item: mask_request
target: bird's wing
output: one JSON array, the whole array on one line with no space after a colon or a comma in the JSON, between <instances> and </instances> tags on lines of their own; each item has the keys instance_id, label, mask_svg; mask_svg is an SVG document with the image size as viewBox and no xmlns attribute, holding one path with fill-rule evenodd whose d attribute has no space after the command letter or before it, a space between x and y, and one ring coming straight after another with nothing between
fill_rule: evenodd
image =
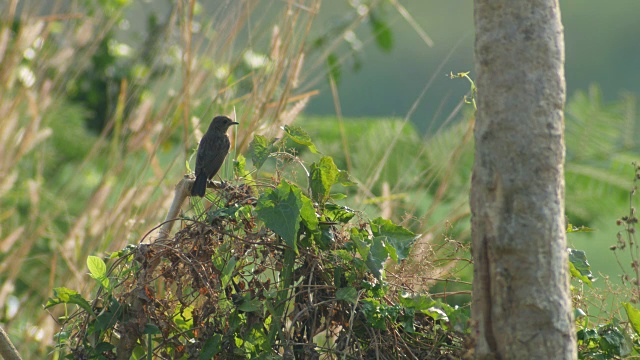
<instances>
[{"instance_id":1,"label":"bird's wing","mask_svg":"<svg viewBox=\"0 0 640 360\"><path fill-rule=\"evenodd\" d=\"M222 165L228 153L230 146L229 140L226 135L225 135L215 140L218 140L214 142L217 145L212 148L208 148L203 155L203 163L204 171L208 175L208 179L211 179L218 172ZM205 161L206 158L209 161Z\"/></svg>"}]
</instances>

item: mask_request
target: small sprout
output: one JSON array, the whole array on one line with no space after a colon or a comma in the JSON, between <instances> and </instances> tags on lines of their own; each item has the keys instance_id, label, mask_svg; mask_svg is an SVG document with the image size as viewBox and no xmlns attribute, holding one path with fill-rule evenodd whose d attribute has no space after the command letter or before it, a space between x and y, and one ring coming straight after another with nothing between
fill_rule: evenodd
<instances>
[{"instance_id":1,"label":"small sprout","mask_svg":"<svg viewBox=\"0 0 640 360\"><path fill-rule=\"evenodd\" d=\"M615 251L617 248L617 246L615 245L613 245L609 247L610 250Z\"/></svg>"}]
</instances>

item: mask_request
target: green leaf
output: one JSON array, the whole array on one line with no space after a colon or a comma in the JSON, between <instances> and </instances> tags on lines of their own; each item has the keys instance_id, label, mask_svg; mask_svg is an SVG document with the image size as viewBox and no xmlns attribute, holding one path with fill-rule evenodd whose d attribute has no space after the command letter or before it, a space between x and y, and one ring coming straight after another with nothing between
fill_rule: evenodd
<instances>
[{"instance_id":1,"label":"green leaf","mask_svg":"<svg viewBox=\"0 0 640 360\"><path fill-rule=\"evenodd\" d=\"M389 255L389 254L385 246L380 237L373 238L371 247L369 249L369 254L365 261L367 266L376 278L380 279L382 275L382 270L385 262Z\"/></svg>"},{"instance_id":2,"label":"green leaf","mask_svg":"<svg viewBox=\"0 0 640 360\"><path fill-rule=\"evenodd\" d=\"M339 172L332 158L328 156L323 156L319 161L311 164L310 177L309 181L312 194L313 200L320 204L324 204L330 197L330 192L332 187L336 182L338 178Z\"/></svg>"},{"instance_id":3,"label":"green leaf","mask_svg":"<svg viewBox=\"0 0 640 360\"><path fill-rule=\"evenodd\" d=\"M255 135L249 147L249 151L253 164L256 169L260 168L268 158L273 150L273 142L269 143L265 137L260 135Z\"/></svg>"},{"instance_id":4,"label":"green leaf","mask_svg":"<svg viewBox=\"0 0 640 360\"><path fill-rule=\"evenodd\" d=\"M567 223L567 228L566 232L568 233L581 232L591 232L596 231L593 229L585 226L577 227L576 227L569 223L568 225Z\"/></svg>"},{"instance_id":5,"label":"green leaf","mask_svg":"<svg viewBox=\"0 0 640 360\"><path fill-rule=\"evenodd\" d=\"M63 287L53 288L54 294L54 298L49 298L44 308L46 309L59 304L74 304L79 306L90 314L93 314L93 311L89 302L82 297L79 293L73 290Z\"/></svg>"},{"instance_id":6,"label":"green leaf","mask_svg":"<svg viewBox=\"0 0 640 360\"><path fill-rule=\"evenodd\" d=\"M217 333L216 333L205 342L200 353L199 358L201 360L205 360L212 359L214 356L222 351L222 335Z\"/></svg>"},{"instance_id":7,"label":"green leaf","mask_svg":"<svg viewBox=\"0 0 640 360\"><path fill-rule=\"evenodd\" d=\"M99 257L93 256L89 256L87 259L87 265L90 272L90 276L96 280L100 285L106 289L110 289L110 283L109 279L106 275L107 271L106 265L103 260Z\"/></svg>"},{"instance_id":8,"label":"green leaf","mask_svg":"<svg viewBox=\"0 0 640 360\"><path fill-rule=\"evenodd\" d=\"M192 313L194 309L193 306L187 306L185 307L179 306L175 308L174 315L174 322L178 328L183 331L189 331L193 326L193 317Z\"/></svg>"},{"instance_id":9,"label":"green leaf","mask_svg":"<svg viewBox=\"0 0 640 360\"><path fill-rule=\"evenodd\" d=\"M316 154L320 154L320 153L315 146L311 140L311 138L306 131L305 131L300 127L292 125L285 125L283 128L288 137L295 142L301 145L307 146L311 152Z\"/></svg>"},{"instance_id":10,"label":"green leaf","mask_svg":"<svg viewBox=\"0 0 640 360\"><path fill-rule=\"evenodd\" d=\"M622 305L623 306L625 310L630 323L632 326L637 335L640 335L640 311L634 307L634 306L629 303L623 302Z\"/></svg>"},{"instance_id":11,"label":"green leaf","mask_svg":"<svg viewBox=\"0 0 640 360\"><path fill-rule=\"evenodd\" d=\"M318 229L319 221L315 209L311 200L302 193L301 189L296 187L292 187L292 191L295 195L295 196L301 200L300 216L303 224L311 231L314 231Z\"/></svg>"},{"instance_id":12,"label":"green leaf","mask_svg":"<svg viewBox=\"0 0 640 360\"><path fill-rule=\"evenodd\" d=\"M260 310L262 305L262 303L259 299L253 298L254 299L248 298L240 304L240 305L237 306L237 309L246 313L250 312L254 312Z\"/></svg>"},{"instance_id":13,"label":"green leaf","mask_svg":"<svg viewBox=\"0 0 640 360\"><path fill-rule=\"evenodd\" d=\"M114 345L107 342L102 342L98 344L97 344L94 350L94 353L98 354L110 351L116 348L115 347Z\"/></svg>"},{"instance_id":14,"label":"green leaf","mask_svg":"<svg viewBox=\"0 0 640 360\"><path fill-rule=\"evenodd\" d=\"M236 159L233 163L234 169L234 171L237 177L243 178L250 177L250 173L246 169L246 159L242 154L238 154Z\"/></svg>"},{"instance_id":15,"label":"green leaf","mask_svg":"<svg viewBox=\"0 0 640 360\"><path fill-rule=\"evenodd\" d=\"M349 302L353 304L356 304L358 300L358 293L356 289L352 287L346 287L340 289L336 291L336 299L341 300L343 300Z\"/></svg>"},{"instance_id":16,"label":"green leaf","mask_svg":"<svg viewBox=\"0 0 640 360\"><path fill-rule=\"evenodd\" d=\"M599 342L600 348L609 354L613 354L619 356L624 356L628 354L629 350L624 335L617 327L611 326L607 326L606 328L600 331L600 337Z\"/></svg>"},{"instance_id":17,"label":"green leaf","mask_svg":"<svg viewBox=\"0 0 640 360\"><path fill-rule=\"evenodd\" d=\"M448 322L449 320L448 316L447 315L442 309L435 307L431 307L426 310L422 310L423 313L431 317L435 320L439 320L441 319Z\"/></svg>"},{"instance_id":18,"label":"green leaf","mask_svg":"<svg viewBox=\"0 0 640 360\"><path fill-rule=\"evenodd\" d=\"M106 265L103 260L99 257L95 256L88 256L87 261L87 265L91 275L95 279L102 278L106 276Z\"/></svg>"},{"instance_id":19,"label":"green leaf","mask_svg":"<svg viewBox=\"0 0 640 360\"><path fill-rule=\"evenodd\" d=\"M367 259L369 255L370 250L370 246L364 239L357 229L353 228L351 230L351 234L350 238L352 243L354 244L356 249L358 253L363 259Z\"/></svg>"},{"instance_id":20,"label":"green leaf","mask_svg":"<svg viewBox=\"0 0 640 360\"><path fill-rule=\"evenodd\" d=\"M160 334L162 333L159 327L156 325L152 323L149 323L145 325L143 332L143 334L149 334L153 335Z\"/></svg>"},{"instance_id":21,"label":"green leaf","mask_svg":"<svg viewBox=\"0 0 640 360\"><path fill-rule=\"evenodd\" d=\"M235 270L235 266L237 261L235 256L232 256L226 264L221 272L221 277L220 279L221 283L221 287L224 288L227 286L233 275L233 271Z\"/></svg>"},{"instance_id":22,"label":"green leaf","mask_svg":"<svg viewBox=\"0 0 640 360\"><path fill-rule=\"evenodd\" d=\"M304 206L300 189L289 184L283 180L275 189L267 189L259 199L256 208L256 212L265 225L284 240L286 244L292 248L297 254L297 235L300 227L301 215L301 211Z\"/></svg>"},{"instance_id":23,"label":"green leaf","mask_svg":"<svg viewBox=\"0 0 640 360\"><path fill-rule=\"evenodd\" d=\"M393 39L392 35L391 30L384 20L375 12L372 9L369 14L369 19L372 26L372 30L376 39L376 43L380 49L386 52L391 52L393 45Z\"/></svg>"},{"instance_id":24,"label":"green leaf","mask_svg":"<svg viewBox=\"0 0 640 360\"><path fill-rule=\"evenodd\" d=\"M333 204L325 204L324 214L329 220L346 224L355 216L355 211L347 207Z\"/></svg>"},{"instance_id":25,"label":"green leaf","mask_svg":"<svg viewBox=\"0 0 640 360\"><path fill-rule=\"evenodd\" d=\"M591 273L590 266L587 260L586 255L584 251L572 249L568 249L569 255L569 262L570 272L572 276L581 280L586 283L590 286L592 286L593 273Z\"/></svg>"},{"instance_id":26,"label":"green leaf","mask_svg":"<svg viewBox=\"0 0 640 360\"><path fill-rule=\"evenodd\" d=\"M340 83L341 77L341 65L338 56L333 53L330 53L327 57L328 72L328 76L334 80L336 84Z\"/></svg>"},{"instance_id":27,"label":"green leaf","mask_svg":"<svg viewBox=\"0 0 640 360\"><path fill-rule=\"evenodd\" d=\"M95 329L102 331L112 329L116 324L121 319L124 312L124 307L116 299L112 299L106 309L104 310L97 316L95 324Z\"/></svg>"},{"instance_id":28,"label":"green leaf","mask_svg":"<svg viewBox=\"0 0 640 360\"><path fill-rule=\"evenodd\" d=\"M406 308L413 309L420 311L426 310L436 304L436 302L427 296L423 294L417 294L405 292L398 297L399 304Z\"/></svg>"},{"instance_id":29,"label":"green leaf","mask_svg":"<svg viewBox=\"0 0 640 360\"><path fill-rule=\"evenodd\" d=\"M332 248L332 246L335 242L335 235L334 231L333 226L324 224L320 224L319 227L319 232L314 233L314 239L316 243L321 250L328 250Z\"/></svg>"},{"instance_id":30,"label":"green leaf","mask_svg":"<svg viewBox=\"0 0 640 360\"><path fill-rule=\"evenodd\" d=\"M397 260L402 260L408 257L413 244L420 235L415 234L409 230L401 226L394 224L389 220L381 218L376 218L370 222L370 224L374 237L382 237L386 243L390 244L395 249L397 256Z\"/></svg>"},{"instance_id":31,"label":"green leaf","mask_svg":"<svg viewBox=\"0 0 640 360\"><path fill-rule=\"evenodd\" d=\"M337 182L338 183L344 186L353 186L358 184L354 181L353 181L349 173L345 170L340 170L338 175Z\"/></svg>"}]
</instances>

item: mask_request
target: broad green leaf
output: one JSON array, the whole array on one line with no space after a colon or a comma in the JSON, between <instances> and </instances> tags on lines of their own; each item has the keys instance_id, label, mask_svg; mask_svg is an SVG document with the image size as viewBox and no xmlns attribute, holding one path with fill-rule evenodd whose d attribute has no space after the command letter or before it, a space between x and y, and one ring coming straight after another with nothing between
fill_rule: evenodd
<instances>
[{"instance_id":1,"label":"broad green leaf","mask_svg":"<svg viewBox=\"0 0 640 360\"><path fill-rule=\"evenodd\" d=\"M160 334L162 333L158 326L152 323L147 323L144 328L143 333L144 334L152 334L150 335Z\"/></svg>"},{"instance_id":2,"label":"broad green leaf","mask_svg":"<svg viewBox=\"0 0 640 360\"><path fill-rule=\"evenodd\" d=\"M324 156L317 162L312 163L309 177L310 177L309 181L311 189L313 200L320 204L324 204L330 197L330 192L332 187L336 182L338 178L339 172L332 158L328 156Z\"/></svg>"},{"instance_id":3,"label":"broad green leaf","mask_svg":"<svg viewBox=\"0 0 640 360\"><path fill-rule=\"evenodd\" d=\"M99 257L95 256L88 256L87 261L87 265L91 275L95 279L102 278L106 276L106 265L103 260Z\"/></svg>"},{"instance_id":4,"label":"broad green leaf","mask_svg":"<svg viewBox=\"0 0 640 360\"><path fill-rule=\"evenodd\" d=\"M426 310L436 304L436 302L427 296L423 294L416 294L405 292L404 291L398 299L399 302L403 307L413 309L420 311Z\"/></svg>"},{"instance_id":5,"label":"broad green leaf","mask_svg":"<svg viewBox=\"0 0 640 360\"><path fill-rule=\"evenodd\" d=\"M101 286L102 286L106 289L110 289L110 282L107 276L106 277L107 271L106 265L100 257L94 256L88 256L87 261L87 266L90 272L90 276L99 282Z\"/></svg>"},{"instance_id":6,"label":"broad green leaf","mask_svg":"<svg viewBox=\"0 0 640 360\"><path fill-rule=\"evenodd\" d=\"M299 144L307 146L311 152L316 154L320 154L320 153L312 142L311 138L306 131L305 131L300 127L293 125L284 125L283 129L290 139Z\"/></svg>"},{"instance_id":7,"label":"broad green leaf","mask_svg":"<svg viewBox=\"0 0 640 360\"><path fill-rule=\"evenodd\" d=\"M297 234L300 228L301 212L303 205L299 188L297 193L293 191L293 186L283 181L274 189L267 189L259 199L256 207L256 211L259 217L265 224L270 229L283 238L286 244L292 248L297 254Z\"/></svg>"},{"instance_id":8,"label":"broad green leaf","mask_svg":"<svg viewBox=\"0 0 640 360\"><path fill-rule=\"evenodd\" d=\"M107 342L102 342L98 344L97 344L94 350L93 348L93 351L97 354L110 351L114 349L115 349L115 345L111 344Z\"/></svg>"},{"instance_id":9,"label":"broad green leaf","mask_svg":"<svg viewBox=\"0 0 640 360\"><path fill-rule=\"evenodd\" d=\"M581 280L586 283L590 286L592 286L593 275L590 269L590 266L587 260L586 255L584 251L572 249L568 249L569 255L569 260L570 272L572 276Z\"/></svg>"},{"instance_id":10,"label":"broad green leaf","mask_svg":"<svg viewBox=\"0 0 640 360\"><path fill-rule=\"evenodd\" d=\"M299 187L292 186L292 191L297 198L301 200L300 216L303 223L309 230L314 231L318 229L319 220L312 202L308 197L304 195Z\"/></svg>"},{"instance_id":11,"label":"broad green leaf","mask_svg":"<svg viewBox=\"0 0 640 360\"><path fill-rule=\"evenodd\" d=\"M314 233L314 238L316 243L321 250L329 250L335 242L335 234L333 230L333 226L328 225L324 224L320 224L318 232Z\"/></svg>"},{"instance_id":12,"label":"broad green leaf","mask_svg":"<svg viewBox=\"0 0 640 360\"><path fill-rule=\"evenodd\" d=\"M246 159L242 154L238 154L235 161L233 162L234 170L236 176L241 178L245 178L246 182L250 182L252 179L249 171L246 170Z\"/></svg>"},{"instance_id":13,"label":"broad green leaf","mask_svg":"<svg viewBox=\"0 0 640 360\"><path fill-rule=\"evenodd\" d=\"M179 306L175 308L174 315L174 322L178 328L183 331L189 331L193 326L193 317L192 313L194 309L193 306L187 306L185 307Z\"/></svg>"},{"instance_id":14,"label":"broad green leaf","mask_svg":"<svg viewBox=\"0 0 640 360\"><path fill-rule=\"evenodd\" d=\"M246 313L251 312L257 311L257 310L261 309L262 303L259 299L253 298L254 299L248 298L239 305L238 304L237 309Z\"/></svg>"},{"instance_id":15,"label":"broad green leaf","mask_svg":"<svg viewBox=\"0 0 640 360\"><path fill-rule=\"evenodd\" d=\"M249 151L253 165L258 170L264 163L266 161L273 150L273 143L269 143L265 137L260 135L255 135L249 147Z\"/></svg>"},{"instance_id":16,"label":"broad green leaf","mask_svg":"<svg viewBox=\"0 0 640 360\"><path fill-rule=\"evenodd\" d=\"M385 246L380 237L373 237L372 244L369 250L369 254L365 261L368 267L376 278L380 279L382 275L382 270L385 262L389 255L388 251L387 251Z\"/></svg>"},{"instance_id":17,"label":"broad green leaf","mask_svg":"<svg viewBox=\"0 0 640 360\"><path fill-rule=\"evenodd\" d=\"M599 332L600 336L599 341L600 348L608 353L613 354L619 356L624 356L628 354L630 350L627 343L623 333L615 326L608 326Z\"/></svg>"},{"instance_id":18,"label":"broad green leaf","mask_svg":"<svg viewBox=\"0 0 640 360\"><path fill-rule=\"evenodd\" d=\"M337 180L336 182L344 186L352 186L356 185L356 182L352 180L352 179L349 173L345 170L340 170L338 176Z\"/></svg>"},{"instance_id":19,"label":"broad green leaf","mask_svg":"<svg viewBox=\"0 0 640 360\"><path fill-rule=\"evenodd\" d=\"M326 204L324 211L325 216L327 216L329 220L342 223L348 223L355 215L355 211L347 207L333 204Z\"/></svg>"},{"instance_id":20,"label":"broad green leaf","mask_svg":"<svg viewBox=\"0 0 640 360\"><path fill-rule=\"evenodd\" d=\"M109 304L97 317L95 324L95 329L101 331L112 329L116 324L121 319L124 312L124 308L116 299L112 299Z\"/></svg>"},{"instance_id":21,"label":"broad green leaf","mask_svg":"<svg viewBox=\"0 0 640 360\"><path fill-rule=\"evenodd\" d=\"M397 255L397 260L402 260L408 257L413 244L420 235L415 234L409 230L401 226L395 224L388 220L381 218L376 218L370 222L371 227L374 237L381 237L385 239L384 241L394 247Z\"/></svg>"},{"instance_id":22,"label":"broad green leaf","mask_svg":"<svg viewBox=\"0 0 640 360\"><path fill-rule=\"evenodd\" d=\"M223 289L226 287L233 276L233 273L235 269L236 262L236 257L232 256L226 264L221 272L221 276L220 280L221 282L221 286Z\"/></svg>"},{"instance_id":23,"label":"broad green leaf","mask_svg":"<svg viewBox=\"0 0 640 360\"><path fill-rule=\"evenodd\" d=\"M79 293L73 290L63 287L53 289L54 294L54 298L49 298L47 302L44 307L46 309L59 304L74 304L79 306L90 314L93 314L93 311L89 302L82 297Z\"/></svg>"},{"instance_id":24,"label":"broad green leaf","mask_svg":"<svg viewBox=\"0 0 640 360\"><path fill-rule=\"evenodd\" d=\"M623 302L622 305L623 306L625 310L630 323L637 335L640 335L640 311L633 306L633 305L629 303Z\"/></svg>"},{"instance_id":25,"label":"broad green leaf","mask_svg":"<svg viewBox=\"0 0 640 360\"><path fill-rule=\"evenodd\" d=\"M360 234L357 229L353 228L351 230L351 241L355 246L358 253L363 259L367 259L369 255L370 250L370 246Z\"/></svg>"},{"instance_id":26,"label":"broad green leaf","mask_svg":"<svg viewBox=\"0 0 640 360\"><path fill-rule=\"evenodd\" d=\"M201 360L205 360L212 359L214 356L222 351L222 336L223 335L216 333L205 342L200 353L199 358Z\"/></svg>"},{"instance_id":27,"label":"broad green leaf","mask_svg":"<svg viewBox=\"0 0 640 360\"><path fill-rule=\"evenodd\" d=\"M423 313L431 317L435 320L439 320L441 319L448 322L449 320L447 315L442 309L435 307L431 307L425 310L422 310Z\"/></svg>"},{"instance_id":28,"label":"broad green leaf","mask_svg":"<svg viewBox=\"0 0 640 360\"><path fill-rule=\"evenodd\" d=\"M346 287L340 289L336 291L336 299L341 300L343 300L349 302L353 304L356 304L358 300L358 293L356 289L352 287Z\"/></svg>"}]
</instances>

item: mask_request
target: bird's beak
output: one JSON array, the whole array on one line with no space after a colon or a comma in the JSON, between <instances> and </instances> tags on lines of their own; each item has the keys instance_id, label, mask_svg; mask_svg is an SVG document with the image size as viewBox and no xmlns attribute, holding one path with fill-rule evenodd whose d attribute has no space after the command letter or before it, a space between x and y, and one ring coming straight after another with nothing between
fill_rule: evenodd
<instances>
[{"instance_id":1,"label":"bird's beak","mask_svg":"<svg viewBox=\"0 0 640 360\"><path fill-rule=\"evenodd\" d=\"M237 125L240 123L238 122L233 121L232 120L231 125Z\"/></svg>"}]
</instances>

